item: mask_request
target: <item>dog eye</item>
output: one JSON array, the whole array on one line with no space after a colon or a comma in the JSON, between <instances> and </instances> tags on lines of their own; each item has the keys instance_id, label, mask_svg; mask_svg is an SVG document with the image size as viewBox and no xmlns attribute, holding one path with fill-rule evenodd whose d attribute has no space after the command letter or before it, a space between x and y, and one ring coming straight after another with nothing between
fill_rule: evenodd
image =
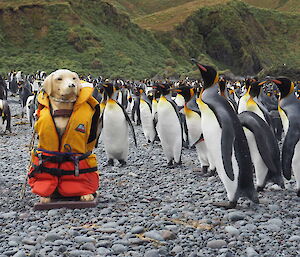
<instances>
[{"instance_id":1,"label":"dog eye","mask_svg":"<svg viewBox=\"0 0 300 257\"><path fill-rule=\"evenodd\" d=\"M76 80L75 76L74 78L73 76L73 80Z\"/></svg>"},{"instance_id":2,"label":"dog eye","mask_svg":"<svg viewBox=\"0 0 300 257\"><path fill-rule=\"evenodd\" d=\"M57 80L62 81L62 78L57 78Z\"/></svg>"}]
</instances>

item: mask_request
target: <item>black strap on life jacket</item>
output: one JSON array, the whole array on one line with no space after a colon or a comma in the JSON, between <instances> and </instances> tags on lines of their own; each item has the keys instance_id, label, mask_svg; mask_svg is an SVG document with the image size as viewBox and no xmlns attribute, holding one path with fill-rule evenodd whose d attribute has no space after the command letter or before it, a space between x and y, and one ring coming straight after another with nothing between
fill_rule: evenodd
<instances>
[{"instance_id":1,"label":"black strap on life jacket","mask_svg":"<svg viewBox=\"0 0 300 257\"><path fill-rule=\"evenodd\" d=\"M33 168L32 172L29 174L29 178L34 177L35 174L40 173L48 173L54 176L72 175L79 176L79 174L81 174L93 172L97 171L97 167L93 167L85 169L79 169L79 161L86 159L86 158L92 154L92 152L88 152L83 154L73 153L68 153L52 152L45 150L41 149L37 149L42 152L37 153L36 149L35 151L34 149L34 155L39 158L38 159L39 161L38 165L32 164L32 168ZM75 166L74 170L67 170L56 168L51 168L45 167L42 165L46 162L49 162L61 164L65 162L74 162L74 166ZM50 153L55 155L50 156L43 154L43 152Z\"/></svg>"}]
</instances>

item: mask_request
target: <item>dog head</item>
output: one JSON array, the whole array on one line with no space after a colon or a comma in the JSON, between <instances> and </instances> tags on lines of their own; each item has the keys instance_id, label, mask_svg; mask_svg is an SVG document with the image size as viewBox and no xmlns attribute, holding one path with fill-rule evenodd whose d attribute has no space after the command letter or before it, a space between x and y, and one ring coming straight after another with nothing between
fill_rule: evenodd
<instances>
[{"instance_id":1,"label":"dog head","mask_svg":"<svg viewBox=\"0 0 300 257\"><path fill-rule=\"evenodd\" d=\"M76 99L80 92L81 87L80 86L80 81L78 76L77 73L71 71L66 69L62 69L56 71L52 73L47 77L43 83L43 88L44 90L48 95L57 99L68 101L76 100Z\"/></svg>"}]
</instances>

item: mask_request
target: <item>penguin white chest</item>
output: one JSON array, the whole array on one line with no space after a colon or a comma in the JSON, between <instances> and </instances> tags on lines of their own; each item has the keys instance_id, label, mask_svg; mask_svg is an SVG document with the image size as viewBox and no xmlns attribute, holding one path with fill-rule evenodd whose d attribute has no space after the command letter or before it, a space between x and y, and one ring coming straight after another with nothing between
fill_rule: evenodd
<instances>
[{"instance_id":1,"label":"penguin white chest","mask_svg":"<svg viewBox=\"0 0 300 257\"><path fill-rule=\"evenodd\" d=\"M122 109L116 102L112 101L108 101L104 110L103 119L103 140L106 152L114 158L119 159L123 159L124 155L127 155L128 151L128 125L124 113Z\"/></svg>"}]
</instances>

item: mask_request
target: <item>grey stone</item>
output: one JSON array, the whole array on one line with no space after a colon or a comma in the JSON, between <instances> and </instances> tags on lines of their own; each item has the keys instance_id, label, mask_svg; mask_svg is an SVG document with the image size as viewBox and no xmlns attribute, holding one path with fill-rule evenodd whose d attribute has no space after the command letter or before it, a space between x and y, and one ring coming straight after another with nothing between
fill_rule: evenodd
<instances>
[{"instance_id":1,"label":"grey stone","mask_svg":"<svg viewBox=\"0 0 300 257\"><path fill-rule=\"evenodd\" d=\"M207 243L207 247L215 249L225 247L227 245L226 241L222 240L212 240Z\"/></svg>"},{"instance_id":2,"label":"grey stone","mask_svg":"<svg viewBox=\"0 0 300 257\"><path fill-rule=\"evenodd\" d=\"M113 244L115 245L111 245L113 246L111 247L114 252L114 253L119 254L124 252L127 251L127 247L121 244Z\"/></svg>"},{"instance_id":3,"label":"grey stone","mask_svg":"<svg viewBox=\"0 0 300 257\"><path fill-rule=\"evenodd\" d=\"M258 253L253 249L255 248L250 247L249 246L246 250L247 257L253 257L258 256Z\"/></svg>"},{"instance_id":4,"label":"grey stone","mask_svg":"<svg viewBox=\"0 0 300 257\"><path fill-rule=\"evenodd\" d=\"M63 238L57 234L52 232L53 233L48 233L45 238L45 241L53 241L60 240Z\"/></svg>"},{"instance_id":5,"label":"grey stone","mask_svg":"<svg viewBox=\"0 0 300 257\"><path fill-rule=\"evenodd\" d=\"M38 243L33 240L29 238L28 239L26 238L22 240L22 243L26 245L37 245L35 244Z\"/></svg>"},{"instance_id":6,"label":"grey stone","mask_svg":"<svg viewBox=\"0 0 300 257\"><path fill-rule=\"evenodd\" d=\"M132 234L136 234L143 233L145 228L142 226L136 226L132 228L131 231Z\"/></svg>"},{"instance_id":7,"label":"grey stone","mask_svg":"<svg viewBox=\"0 0 300 257\"><path fill-rule=\"evenodd\" d=\"M161 236L162 236L164 240L172 240L176 239L176 234L171 231L167 230L162 230L161 232Z\"/></svg>"},{"instance_id":8,"label":"grey stone","mask_svg":"<svg viewBox=\"0 0 300 257\"><path fill-rule=\"evenodd\" d=\"M107 240L100 240L102 241L98 241L96 245L97 249L99 247L109 247L111 244L111 242Z\"/></svg>"},{"instance_id":9,"label":"grey stone","mask_svg":"<svg viewBox=\"0 0 300 257\"><path fill-rule=\"evenodd\" d=\"M119 225L115 222L108 222L110 223L106 223L101 226L104 228L115 228Z\"/></svg>"},{"instance_id":10,"label":"grey stone","mask_svg":"<svg viewBox=\"0 0 300 257\"><path fill-rule=\"evenodd\" d=\"M83 243L90 242L95 244L96 243L96 239L91 237L79 236L77 236L74 238L75 242L79 243Z\"/></svg>"},{"instance_id":11,"label":"grey stone","mask_svg":"<svg viewBox=\"0 0 300 257\"><path fill-rule=\"evenodd\" d=\"M270 205L267 207L271 210L269 211L276 211L280 209L281 208L277 205Z\"/></svg>"},{"instance_id":12,"label":"grey stone","mask_svg":"<svg viewBox=\"0 0 300 257\"><path fill-rule=\"evenodd\" d=\"M154 249L150 250L149 250L145 252L144 257L160 257L159 251Z\"/></svg>"},{"instance_id":13,"label":"grey stone","mask_svg":"<svg viewBox=\"0 0 300 257\"><path fill-rule=\"evenodd\" d=\"M13 250L4 251L3 254L7 256L11 256L18 252L18 250L16 249L11 249Z\"/></svg>"},{"instance_id":14,"label":"grey stone","mask_svg":"<svg viewBox=\"0 0 300 257\"><path fill-rule=\"evenodd\" d=\"M57 216L59 213L59 211L55 209L51 210L48 211L48 216L53 217L53 216Z\"/></svg>"},{"instance_id":15,"label":"grey stone","mask_svg":"<svg viewBox=\"0 0 300 257\"><path fill-rule=\"evenodd\" d=\"M97 247L97 254L101 255L99 256L104 256L109 254L112 252L108 249L103 247L99 247L98 249Z\"/></svg>"},{"instance_id":16,"label":"grey stone","mask_svg":"<svg viewBox=\"0 0 300 257\"><path fill-rule=\"evenodd\" d=\"M300 241L300 236L296 235L294 235L290 237L289 240L290 241Z\"/></svg>"},{"instance_id":17,"label":"grey stone","mask_svg":"<svg viewBox=\"0 0 300 257\"><path fill-rule=\"evenodd\" d=\"M90 242L88 242L84 244L81 246L82 251L83 250L88 250L93 252L93 250L94 252L96 248L94 244Z\"/></svg>"},{"instance_id":18,"label":"grey stone","mask_svg":"<svg viewBox=\"0 0 300 257\"><path fill-rule=\"evenodd\" d=\"M171 253L176 254L174 255L180 254L183 250L183 249L180 245L176 245L171 251Z\"/></svg>"},{"instance_id":19,"label":"grey stone","mask_svg":"<svg viewBox=\"0 0 300 257\"><path fill-rule=\"evenodd\" d=\"M70 251L68 256L72 257L76 257L80 256L78 257L89 256L93 256L94 254L92 252L84 250L74 250Z\"/></svg>"},{"instance_id":20,"label":"grey stone","mask_svg":"<svg viewBox=\"0 0 300 257\"><path fill-rule=\"evenodd\" d=\"M228 219L231 221L236 221L245 219L246 215L244 213L237 211L233 212L232 212L228 214Z\"/></svg>"},{"instance_id":21,"label":"grey stone","mask_svg":"<svg viewBox=\"0 0 300 257\"><path fill-rule=\"evenodd\" d=\"M280 219L276 218L272 219L271 218L268 222L269 224L273 224L279 227L281 227L283 223L284 222Z\"/></svg>"},{"instance_id":22,"label":"grey stone","mask_svg":"<svg viewBox=\"0 0 300 257\"><path fill-rule=\"evenodd\" d=\"M148 237L152 239L160 241L164 241L164 239L158 231L154 230L150 231L149 231L145 233L144 234L145 237Z\"/></svg>"},{"instance_id":23,"label":"grey stone","mask_svg":"<svg viewBox=\"0 0 300 257\"><path fill-rule=\"evenodd\" d=\"M17 213L13 211L12 212L4 213L0 215L1 218L6 219L15 218Z\"/></svg>"},{"instance_id":24,"label":"grey stone","mask_svg":"<svg viewBox=\"0 0 300 257\"><path fill-rule=\"evenodd\" d=\"M21 250L20 250L14 254L13 257L27 257L27 255Z\"/></svg>"},{"instance_id":25,"label":"grey stone","mask_svg":"<svg viewBox=\"0 0 300 257\"><path fill-rule=\"evenodd\" d=\"M113 234L111 233L115 233L117 230L114 228L101 228L100 227L99 232Z\"/></svg>"},{"instance_id":26,"label":"grey stone","mask_svg":"<svg viewBox=\"0 0 300 257\"><path fill-rule=\"evenodd\" d=\"M225 230L228 234L235 236L238 236L240 233L238 229L232 226L227 226L226 225Z\"/></svg>"}]
</instances>

